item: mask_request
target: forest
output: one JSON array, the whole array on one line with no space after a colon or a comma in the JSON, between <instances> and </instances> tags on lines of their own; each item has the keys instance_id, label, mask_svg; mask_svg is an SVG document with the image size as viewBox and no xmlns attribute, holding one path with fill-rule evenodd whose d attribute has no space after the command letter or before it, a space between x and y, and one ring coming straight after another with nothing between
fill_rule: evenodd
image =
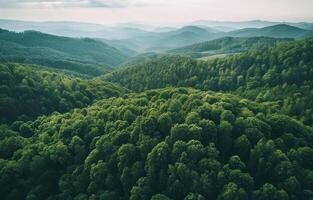
<instances>
[{"instance_id":1,"label":"forest","mask_svg":"<svg viewBox=\"0 0 313 200\"><path fill-rule=\"evenodd\" d=\"M194 57L202 57L207 55L229 54L234 53L243 52L251 50L258 50L265 49L269 47L273 47L282 42L292 41L292 39L284 38L257 37L240 38L238 37L224 37L219 39L198 43L194 44L176 49L168 51L169 53L178 54L188 55Z\"/></svg>"},{"instance_id":2,"label":"forest","mask_svg":"<svg viewBox=\"0 0 313 200\"><path fill-rule=\"evenodd\" d=\"M33 119L41 115L47 115L53 112L66 112L74 108L82 108L90 105L93 101L116 96L120 96L128 91L127 89L113 85L115 84L100 80L88 80L73 77L69 77L55 72L41 69L37 66L14 64L2 64L0 67L0 90L1 94L0 115L0 120L4 122L13 122L20 119L27 120Z\"/></svg>"},{"instance_id":3,"label":"forest","mask_svg":"<svg viewBox=\"0 0 313 200\"><path fill-rule=\"evenodd\" d=\"M10 126L2 125L1 130L1 185L0 194L7 199L89 199L141 199L233 199L234 195L238 199L308 199L312 197L312 147L313 137L311 128L285 115L273 113L264 105L248 101L232 95L212 92L202 92L198 90L183 88L153 90L138 94L131 94L99 101L87 108L77 109L65 114L55 113L48 117L41 117L34 121L25 122L17 121Z\"/></svg>"},{"instance_id":4,"label":"forest","mask_svg":"<svg viewBox=\"0 0 313 200\"><path fill-rule=\"evenodd\" d=\"M258 102L266 102L270 104L274 104L284 113L296 117L311 126L313 122L313 98L312 93L313 67L313 39L283 43L273 48L249 51L238 55L227 56L226 58L216 59L205 61L198 61L188 57L176 55L168 56L168 55L146 61L142 63L136 63L104 75L103 79L117 83L125 87L135 91L143 91L149 89L161 88L170 86L173 87L192 87L197 89L230 92Z\"/></svg>"},{"instance_id":5,"label":"forest","mask_svg":"<svg viewBox=\"0 0 313 200\"><path fill-rule=\"evenodd\" d=\"M199 43L154 54L151 58L138 53L136 58L126 55L120 46L111 47L117 40L108 45L97 39L75 38L55 36L32 31L20 33L1 30L0 38L0 198L6 200L174 200L313 200L313 39L250 37L228 37ZM208 50L207 48L218 50L217 54L230 51L234 54L212 59L196 59L190 55L195 52ZM70 60L75 60L76 65L67 65ZM174 33L161 33L168 36Z\"/></svg>"}]
</instances>

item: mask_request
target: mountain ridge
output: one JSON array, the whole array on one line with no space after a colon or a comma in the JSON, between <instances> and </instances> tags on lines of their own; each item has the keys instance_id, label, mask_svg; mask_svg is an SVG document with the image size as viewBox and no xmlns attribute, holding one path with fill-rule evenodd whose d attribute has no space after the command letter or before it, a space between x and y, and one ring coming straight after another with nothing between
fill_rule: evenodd
<instances>
[{"instance_id":1,"label":"mountain ridge","mask_svg":"<svg viewBox=\"0 0 313 200\"><path fill-rule=\"evenodd\" d=\"M110 70L114 67L124 62L128 57L117 49L102 42L99 42L93 39L85 38L79 39L62 36L57 36L37 31L25 31L21 33L12 32L3 29L0 33L0 49L1 53L0 60L7 62L18 62L30 64L38 64L47 65L56 68L66 68L66 69L91 75L97 75Z\"/></svg>"},{"instance_id":2,"label":"mountain ridge","mask_svg":"<svg viewBox=\"0 0 313 200\"><path fill-rule=\"evenodd\" d=\"M289 38L302 39L308 37L312 37L313 35L313 31L311 30L307 30L303 29L293 26L285 24L279 24L277 25L269 26L262 28L249 28L237 30L231 32L225 33L226 36L241 37L253 37L262 36L278 38Z\"/></svg>"},{"instance_id":3,"label":"mountain ridge","mask_svg":"<svg viewBox=\"0 0 313 200\"><path fill-rule=\"evenodd\" d=\"M293 39L286 39L278 38L278 39L267 37L259 36L261 37L251 37L247 38L235 37L231 37L227 36L229 37L224 37L213 40L197 43L176 49L169 50L168 52L171 53L190 55L196 57L202 57L202 56L219 54L236 53L251 50L255 50L261 48L266 48L275 46L277 43L284 42L293 41Z\"/></svg>"}]
</instances>

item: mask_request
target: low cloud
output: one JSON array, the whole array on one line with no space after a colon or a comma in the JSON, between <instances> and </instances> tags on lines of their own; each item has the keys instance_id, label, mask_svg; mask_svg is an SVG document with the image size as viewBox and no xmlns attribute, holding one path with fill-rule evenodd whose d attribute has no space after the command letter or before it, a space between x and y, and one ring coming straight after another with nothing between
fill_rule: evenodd
<instances>
[{"instance_id":1,"label":"low cloud","mask_svg":"<svg viewBox=\"0 0 313 200\"><path fill-rule=\"evenodd\" d=\"M144 1L142 0L8 0L0 0L0 8L35 8L56 7L80 7L89 8L87 7L94 8L119 8L131 6L141 6L145 5Z\"/></svg>"}]
</instances>

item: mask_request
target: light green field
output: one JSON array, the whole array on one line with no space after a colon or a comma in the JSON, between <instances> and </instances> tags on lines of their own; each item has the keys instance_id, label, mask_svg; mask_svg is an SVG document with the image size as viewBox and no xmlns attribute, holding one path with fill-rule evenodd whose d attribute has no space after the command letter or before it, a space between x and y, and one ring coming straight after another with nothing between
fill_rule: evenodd
<instances>
[{"instance_id":1,"label":"light green field","mask_svg":"<svg viewBox=\"0 0 313 200\"><path fill-rule=\"evenodd\" d=\"M196 59L199 60L203 60L205 61L218 58L221 58L232 55L238 54L240 53L226 53L224 54L219 54L206 56L198 58Z\"/></svg>"}]
</instances>

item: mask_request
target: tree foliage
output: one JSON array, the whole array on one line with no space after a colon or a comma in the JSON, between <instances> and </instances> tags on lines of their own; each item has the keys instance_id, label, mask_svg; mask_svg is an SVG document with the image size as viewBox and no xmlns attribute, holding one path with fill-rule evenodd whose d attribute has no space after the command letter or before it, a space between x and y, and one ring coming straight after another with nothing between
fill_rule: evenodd
<instances>
[{"instance_id":1,"label":"tree foliage","mask_svg":"<svg viewBox=\"0 0 313 200\"><path fill-rule=\"evenodd\" d=\"M47 115L55 111L63 113L75 108L81 108L86 106L97 100L110 97L123 95L127 90L123 88L115 86L114 84L99 80L88 80L67 76L62 74L41 69L37 67L20 65L18 64L0 64L0 120L4 122L11 122L21 120L23 121L37 117L40 115ZM20 130L22 134L28 135L31 134L28 127L24 126Z\"/></svg>"},{"instance_id":2,"label":"tree foliage","mask_svg":"<svg viewBox=\"0 0 313 200\"><path fill-rule=\"evenodd\" d=\"M258 102L263 102L276 111L279 110L283 113L294 117L309 125L313 125L313 98L312 94L313 86L313 38L305 40L285 43L269 49L252 51L219 59L215 59L206 61L198 61L188 57L176 56L162 56L153 60L135 64L129 66L113 72L104 76L105 79L122 85L130 89L137 91L143 91L149 89L162 88L170 86L175 87L182 86L205 90L231 92Z\"/></svg>"},{"instance_id":3,"label":"tree foliage","mask_svg":"<svg viewBox=\"0 0 313 200\"><path fill-rule=\"evenodd\" d=\"M221 200L264 199L298 199L305 200L311 198L313 170L312 159L313 129L287 116L270 113L266 106L242 99L233 95L201 91L183 88L153 90L137 94L131 94L98 101L87 108L73 110L64 114L54 113L50 116L41 117L33 121L14 123L9 127L5 125L1 125L0 164L0 194L3 199L140 199L188 200L217 199Z\"/></svg>"}]
</instances>

